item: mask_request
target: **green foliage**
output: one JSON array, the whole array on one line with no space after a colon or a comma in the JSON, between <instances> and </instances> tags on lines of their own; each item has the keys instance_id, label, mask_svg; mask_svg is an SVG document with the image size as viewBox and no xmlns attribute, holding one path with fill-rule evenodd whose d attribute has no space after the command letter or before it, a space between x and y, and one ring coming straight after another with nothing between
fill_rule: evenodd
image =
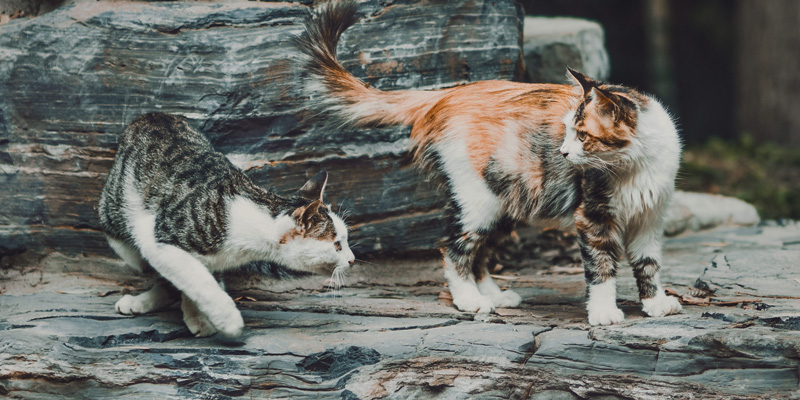
<instances>
[{"instance_id":1,"label":"green foliage","mask_svg":"<svg viewBox=\"0 0 800 400\"><path fill-rule=\"evenodd\" d=\"M749 135L743 135L738 141L729 141L713 138L703 145L692 146L685 149L678 181L678 189L720 194L737 197L755 205L763 219L787 218L800 219L800 150L783 147L770 143L761 143Z\"/></svg>"}]
</instances>

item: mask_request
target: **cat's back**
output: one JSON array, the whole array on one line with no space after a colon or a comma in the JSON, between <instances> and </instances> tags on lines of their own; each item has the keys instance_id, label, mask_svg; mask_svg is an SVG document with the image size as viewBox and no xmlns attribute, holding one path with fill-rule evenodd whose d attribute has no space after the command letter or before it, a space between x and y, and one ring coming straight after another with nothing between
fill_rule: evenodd
<instances>
[{"instance_id":1,"label":"cat's back","mask_svg":"<svg viewBox=\"0 0 800 400\"><path fill-rule=\"evenodd\" d=\"M136 203L153 213L182 214L183 209L210 210L219 218L224 218L224 199L234 193L236 189L248 183L241 172L229 162L224 155L214 150L210 142L200 133L193 129L184 117L161 113L148 113L137 118L129 124L121 135L115 159L106 181L99 204L100 221L105 231L116 237L125 237L127 229L126 210Z\"/></svg>"},{"instance_id":2,"label":"cat's back","mask_svg":"<svg viewBox=\"0 0 800 400\"><path fill-rule=\"evenodd\" d=\"M149 154L161 154L170 148L181 149L185 151L206 152L215 152L205 137L190 127L187 120L183 117L164 113L152 112L140 116L130 123L119 138L118 154L133 151Z\"/></svg>"}]
</instances>

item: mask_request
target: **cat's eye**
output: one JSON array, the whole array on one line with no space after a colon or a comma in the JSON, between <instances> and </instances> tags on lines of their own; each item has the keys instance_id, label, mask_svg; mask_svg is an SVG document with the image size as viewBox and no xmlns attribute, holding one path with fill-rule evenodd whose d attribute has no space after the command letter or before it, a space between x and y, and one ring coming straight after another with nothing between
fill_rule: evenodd
<instances>
[{"instance_id":1,"label":"cat's eye","mask_svg":"<svg viewBox=\"0 0 800 400\"><path fill-rule=\"evenodd\" d=\"M576 131L577 137L580 142L584 142L586 139L588 134L584 131Z\"/></svg>"},{"instance_id":2,"label":"cat's eye","mask_svg":"<svg viewBox=\"0 0 800 400\"><path fill-rule=\"evenodd\" d=\"M342 249L341 243L340 241L336 241L335 243L334 241L334 246L336 251L341 251Z\"/></svg>"}]
</instances>

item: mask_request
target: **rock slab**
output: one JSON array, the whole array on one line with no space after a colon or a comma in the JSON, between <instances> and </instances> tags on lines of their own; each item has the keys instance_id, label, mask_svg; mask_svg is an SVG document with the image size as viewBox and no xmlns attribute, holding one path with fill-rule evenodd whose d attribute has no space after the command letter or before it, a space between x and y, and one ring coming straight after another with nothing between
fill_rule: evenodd
<instances>
[{"instance_id":1,"label":"rock slab","mask_svg":"<svg viewBox=\"0 0 800 400\"><path fill-rule=\"evenodd\" d=\"M211 2L129 2L78 0L37 17L15 19L0 26L0 244L0 255L7 266L23 255L35 258L57 251L68 257L111 253L99 231L95 209L104 177L113 159L118 135L136 116L153 110L184 115L237 165L243 167L258 183L284 193L296 190L313 172L326 167L331 173L328 198L337 207L347 207L363 252L431 250L438 239L439 196L405 161L408 129L340 130L301 125L308 101L302 83L302 59L290 41L302 31L301 21L310 11L310 2L259 2L242 0ZM373 0L359 3L360 21L344 34L339 49L342 63L360 78L381 89L438 88L480 80L520 78L522 71L520 44L523 20L522 9L511 0L430 2Z\"/></svg>"},{"instance_id":2,"label":"rock slab","mask_svg":"<svg viewBox=\"0 0 800 400\"><path fill-rule=\"evenodd\" d=\"M558 17L547 17L525 16L523 48L528 81L538 83L569 83L566 74L566 66L571 67L599 80L608 80L610 73L610 60L605 47L605 35L602 26L595 22L576 18Z\"/></svg>"},{"instance_id":3,"label":"rock slab","mask_svg":"<svg viewBox=\"0 0 800 400\"><path fill-rule=\"evenodd\" d=\"M662 278L665 286L685 296L700 278L715 290L710 304L684 306L683 314L653 319L643 315L630 269L621 267L618 284L619 304L627 316L624 322L603 328L586 325L583 273L533 268L505 269L499 281L520 293L524 300L518 309L502 309L479 318L436 300L445 288L438 259L413 263L383 262L355 267L349 286L335 293L322 290L322 276L282 282L251 289L230 282L229 286L247 325L240 340L194 339L182 323L179 307L133 318L116 314L113 307L123 284L131 284L137 292L147 285L123 274L105 276L25 270L0 272L0 394L12 398L199 398L404 399L408 398L481 399L759 399L798 398L800 358L800 273L795 265L800 249L800 224L749 228L726 228L666 240Z\"/></svg>"}]
</instances>

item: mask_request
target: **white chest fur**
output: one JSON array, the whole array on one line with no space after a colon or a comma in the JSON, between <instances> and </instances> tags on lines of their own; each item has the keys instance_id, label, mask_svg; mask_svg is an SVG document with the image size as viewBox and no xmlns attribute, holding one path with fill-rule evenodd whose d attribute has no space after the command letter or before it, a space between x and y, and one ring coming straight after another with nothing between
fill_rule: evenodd
<instances>
[{"instance_id":1,"label":"white chest fur","mask_svg":"<svg viewBox=\"0 0 800 400\"><path fill-rule=\"evenodd\" d=\"M679 165L681 146L673 121L666 111L655 99L651 99L649 109L640 113L635 138L626 155L628 162L622 166L614 179L615 185L612 193L611 204L623 221L650 220L648 213L660 219L669 203L675 187L675 179Z\"/></svg>"}]
</instances>

